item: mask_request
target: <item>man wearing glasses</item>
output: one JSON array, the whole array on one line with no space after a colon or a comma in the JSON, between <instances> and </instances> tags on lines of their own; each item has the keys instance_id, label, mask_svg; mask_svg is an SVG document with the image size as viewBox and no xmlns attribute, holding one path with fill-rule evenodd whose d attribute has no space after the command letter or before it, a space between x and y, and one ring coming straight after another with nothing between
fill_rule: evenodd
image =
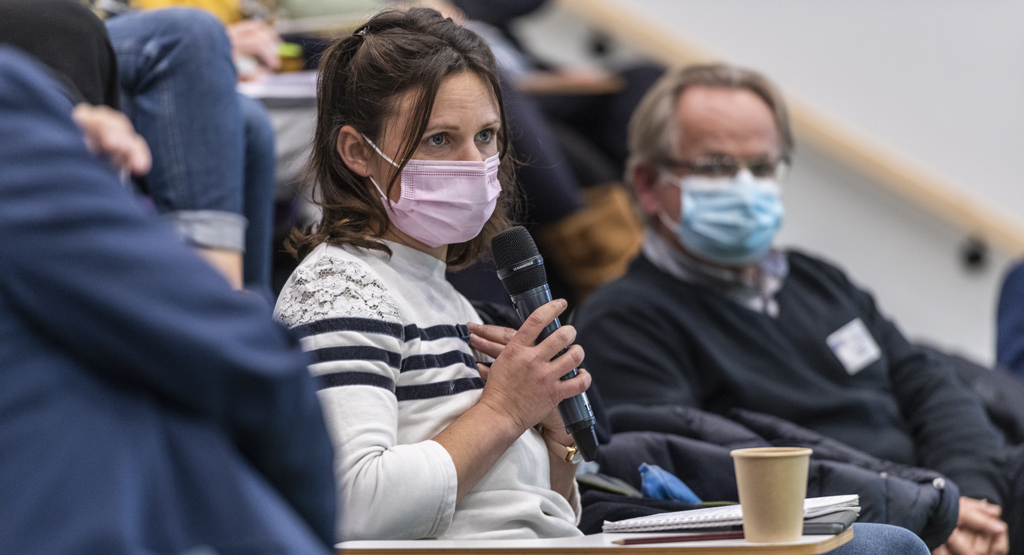
<instances>
[{"instance_id":1,"label":"man wearing glasses","mask_svg":"<svg viewBox=\"0 0 1024 555\"><path fill-rule=\"evenodd\" d=\"M725 65L710 65L668 72L647 94L630 121L627 181L631 183L648 224L642 253L625 276L591 295L579 309L575 323L587 357L586 363L608 406L690 407L725 415L733 406L780 417L885 460L936 470L954 481L962 493L957 529L935 553L1007 553L1008 533L1000 514L1002 504L1010 505L1002 439L988 421L981 405L958 383L955 375L941 360L908 343L896 327L878 312L870 295L852 284L840 270L812 256L771 247L785 213L778 193L794 147L787 111L775 87L758 73Z\"/></svg>"}]
</instances>

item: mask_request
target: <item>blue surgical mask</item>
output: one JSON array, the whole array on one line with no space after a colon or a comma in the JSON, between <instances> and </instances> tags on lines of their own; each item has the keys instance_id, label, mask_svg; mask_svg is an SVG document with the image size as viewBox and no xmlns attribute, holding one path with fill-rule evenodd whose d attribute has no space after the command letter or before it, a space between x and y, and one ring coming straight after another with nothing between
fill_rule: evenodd
<instances>
[{"instance_id":1,"label":"blue surgical mask","mask_svg":"<svg viewBox=\"0 0 1024 555\"><path fill-rule=\"evenodd\" d=\"M745 168L732 177L689 176L682 179L667 173L663 177L674 181L681 188L681 220L675 223L663 213L658 214L663 223L675 232L683 246L695 255L708 261L725 265L743 265L755 260L767 251L782 222L783 212L778 182L770 178L756 178Z\"/></svg>"}]
</instances>

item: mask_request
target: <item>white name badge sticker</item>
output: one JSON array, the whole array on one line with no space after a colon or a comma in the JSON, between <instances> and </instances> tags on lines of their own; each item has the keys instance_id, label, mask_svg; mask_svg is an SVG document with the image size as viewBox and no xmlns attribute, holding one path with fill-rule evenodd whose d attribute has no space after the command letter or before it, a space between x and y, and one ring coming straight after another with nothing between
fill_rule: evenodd
<instances>
[{"instance_id":1,"label":"white name badge sticker","mask_svg":"<svg viewBox=\"0 0 1024 555\"><path fill-rule=\"evenodd\" d=\"M880 359L881 352L877 344L860 318L856 318L826 337L826 343L839 360L850 375L856 374L874 362Z\"/></svg>"}]
</instances>

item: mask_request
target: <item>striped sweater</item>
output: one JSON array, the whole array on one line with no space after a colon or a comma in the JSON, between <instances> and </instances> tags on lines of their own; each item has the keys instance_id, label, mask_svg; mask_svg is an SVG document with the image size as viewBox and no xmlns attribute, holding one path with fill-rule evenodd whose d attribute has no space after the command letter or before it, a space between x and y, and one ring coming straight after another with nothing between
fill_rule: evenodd
<instances>
[{"instance_id":1,"label":"striped sweater","mask_svg":"<svg viewBox=\"0 0 1024 555\"><path fill-rule=\"evenodd\" d=\"M319 396L337 454L335 468L341 506L340 537L344 539L495 538L559 537L577 535L578 494L574 492L574 507L550 488L549 465L545 443L533 429L526 431L502 456L490 471L456 506L457 474L448 451L431 439L477 402L484 384L476 369L465 322L480 322L470 303L445 280L445 264L428 254L388 241L394 254L321 244L297 268L281 292L274 315L302 338L303 347L314 355L310 370L319 382Z\"/></svg>"}]
</instances>

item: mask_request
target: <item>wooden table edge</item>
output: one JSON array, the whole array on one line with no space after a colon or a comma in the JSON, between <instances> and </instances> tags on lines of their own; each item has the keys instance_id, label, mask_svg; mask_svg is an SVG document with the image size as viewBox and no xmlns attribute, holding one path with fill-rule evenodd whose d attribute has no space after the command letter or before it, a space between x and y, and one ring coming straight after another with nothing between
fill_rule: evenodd
<instances>
[{"instance_id":1,"label":"wooden table edge","mask_svg":"<svg viewBox=\"0 0 1024 555\"><path fill-rule=\"evenodd\" d=\"M852 540L854 532L852 527L843 532L815 543L799 544L759 544L708 546L688 546L684 544L666 545L651 544L622 546L618 545L609 545L603 548L620 555L651 555L655 554L700 555L821 555ZM583 546L577 547L559 546L546 548L469 548L443 551L439 549L421 548L378 548L338 549L336 553L347 555L438 555L442 553L455 552L461 555L558 555L566 553L594 552L594 546Z\"/></svg>"}]
</instances>

